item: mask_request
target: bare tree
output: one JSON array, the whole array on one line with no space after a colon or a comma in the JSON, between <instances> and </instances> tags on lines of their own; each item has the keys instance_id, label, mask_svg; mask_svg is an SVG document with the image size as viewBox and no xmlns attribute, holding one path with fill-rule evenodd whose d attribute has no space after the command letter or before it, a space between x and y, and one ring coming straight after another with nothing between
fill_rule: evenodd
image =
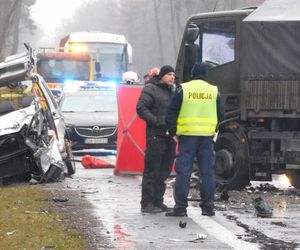
<instances>
[{"instance_id":1,"label":"bare tree","mask_svg":"<svg viewBox=\"0 0 300 250\"><path fill-rule=\"evenodd\" d=\"M33 5L37 0L2 0L0 3L0 58L1 60L6 56L12 53L16 53L18 48L19 42L20 31L20 27L22 24L24 28L28 30L33 31L35 28L33 21L30 16L29 7Z\"/></svg>"},{"instance_id":2,"label":"bare tree","mask_svg":"<svg viewBox=\"0 0 300 250\"><path fill-rule=\"evenodd\" d=\"M162 62L164 62L163 45L162 40L162 36L160 28L160 24L159 23L160 19L158 14L159 12L159 8L160 2L157 1L159 0L154 0L153 3L153 10L155 18L154 21L155 19L156 32L158 41L159 51L160 60L160 64L162 64Z\"/></svg>"},{"instance_id":3,"label":"bare tree","mask_svg":"<svg viewBox=\"0 0 300 250\"><path fill-rule=\"evenodd\" d=\"M17 8L19 0L13 0L12 2L4 1L1 2L0 9L1 10L0 15L1 30L0 37L0 58L4 57L3 56L3 52L7 45L7 39L9 35L11 26L12 24L14 13L14 12Z\"/></svg>"}]
</instances>

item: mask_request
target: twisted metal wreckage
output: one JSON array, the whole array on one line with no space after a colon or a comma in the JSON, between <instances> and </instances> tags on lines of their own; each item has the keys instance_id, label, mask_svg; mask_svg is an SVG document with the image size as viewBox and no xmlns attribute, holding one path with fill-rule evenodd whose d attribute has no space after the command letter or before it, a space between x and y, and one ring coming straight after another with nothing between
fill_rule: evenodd
<instances>
[{"instance_id":1,"label":"twisted metal wreckage","mask_svg":"<svg viewBox=\"0 0 300 250\"><path fill-rule=\"evenodd\" d=\"M50 102L54 100L52 95L44 92L50 92L41 76L37 74L33 73L36 60L35 51L25 43L26 52L11 56L5 58L4 62L0 63L0 178L4 178L13 176L24 177L39 182L51 182L60 180L66 175L72 175L75 171L70 143L66 139L64 130L62 135L56 125L55 117L56 113L52 111Z\"/></svg>"}]
</instances>

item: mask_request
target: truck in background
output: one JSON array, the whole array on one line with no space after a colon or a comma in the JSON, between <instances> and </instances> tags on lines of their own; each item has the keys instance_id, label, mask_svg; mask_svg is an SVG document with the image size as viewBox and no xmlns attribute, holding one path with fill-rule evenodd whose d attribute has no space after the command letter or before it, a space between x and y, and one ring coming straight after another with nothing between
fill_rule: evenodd
<instances>
[{"instance_id":1,"label":"truck in background","mask_svg":"<svg viewBox=\"0 0 300 250\"><path fill-rule=\"evenodd\" d=\"M73 32L61 39L60 44L60 48L62 48L64 52L82 53L82 52L90 54L95 63L95 69L94 80L99 81L113 81L118 83L122 81L122 75L128 70L128 66L132 63L132 50L131 46L123 35L113 34L109 33L95 32Z\"/></svg>"},{"instance_id":2,"label":"truck in background","mask_svg":"<svg viewBox=\"0 0 300 250\"><path fill-rule=\"evenodd\" d=\"M191 68L196 61L206 62L209 66L208 82L218 86L219 90L222 95L225 108L225 119L219 126L219 134L215 144L217 180L221 184L225 185L230 189L243 189L252 180L271 180L273 173L285 173L294 187L300 188L300 34L300 18L294 10L300 8L300 2L295 0L282 1L278 0L267 1L256 8L247 8L238 10L197 14L188 19L177 61L176 74L180 82L190 81Z\"/></svg>"},{"instance_id":3,"label":"truck in background","mask_svg":"<svg viewBox=\"0 0 300 250\"><path fill-rule=\"evenodd\" d=\"M47 48L42 48L40 53L37 54L38 61L36 67L36 71L43 76L48 85L50 89L60 91L68 81L85 81L94 80L93 75L93 63L91 58L89 54L85 53L58 52L58 50Z\"/></svg>"}]
</instances>

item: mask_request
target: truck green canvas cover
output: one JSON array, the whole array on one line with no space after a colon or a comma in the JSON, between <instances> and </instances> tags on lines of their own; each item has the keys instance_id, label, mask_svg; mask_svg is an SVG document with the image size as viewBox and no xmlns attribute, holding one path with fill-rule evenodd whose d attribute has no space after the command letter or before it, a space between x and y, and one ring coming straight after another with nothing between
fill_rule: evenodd
<instances>
[{"instance_id":1,"label":"truck green canvas cover","mask_svg":"<svg viewBox=\"0 0 300 250\"><path fill-rule=\"evenodd\" d=\"M241 58L243 58L241 65L241 78L244 80L300 80L300 0L267 0L243 20L241 32Z\"/></svg>"}]
</instances>

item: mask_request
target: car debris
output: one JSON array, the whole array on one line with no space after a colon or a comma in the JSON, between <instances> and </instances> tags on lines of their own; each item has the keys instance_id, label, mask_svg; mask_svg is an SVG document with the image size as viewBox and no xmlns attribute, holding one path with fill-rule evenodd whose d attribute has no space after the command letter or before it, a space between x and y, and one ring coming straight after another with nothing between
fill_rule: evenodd
<instances>
[{"instance_id":1,"label":"car debris","mask_svg":"<svg viewBox=\"0 0 300 250\"><path fill-rule=\"evenodd\" d=\"M202 240L207 238L207 236L208 235L204 234L197 233L196 236L196 240Z\"/></svg>"},{"instance_id":2,"label":"car debris","mask_svg":"<svg viewBox=\"0 0 300 250\"><path fill-rule=\"evenodd\" d=\"M186 228L187 223L185 220L184 222L180 220L179 223L179 227L182 228Z\"/></svg>"},{"instance_id":3,"label":"car debris","mask_svg":"<svg viewBox=\"0 0 300 250\"><path fill-rule=\"evenodd\" d=\"M220 195L220 200L223 201L228 201L230 197L226 188L224 188Z\"/></svg>"},{"instance_id":4,"label":"car debris","mask_svg":"<svg viewBox=\"0 0 300 250\"><path fill-rule=\"evenodd\" d=\"M284 223L280 221L276 222L271 222L272 225L280 226L282 227L286 227L288 226Z\"/></svg>"},{"instance_id":5,"label":"car debris","mask_svg":"<svg viewBox=\"0 0 300 250\"><path fill-rule=\"evenodd\" d=\"M13 235L17 230L13 230L15 231L6 232L6 235L9 236Z\"/></svg>"},{"instance_id":6,"label":"car debris","mask_svg":"<svg viewBox=\"0 0 300 250\"><path fill-rule=\"evenodd\" d=\"M205 240L207 239L207 235L205 234L197 233L195 238L188 240L178 239L176 238L168 239L169 241L180 242L188 242L197 243L201 243Z\"/></svg>"},{"instance_id":7,"label":"car debris","mask_svg":"<svg viewBox=\"0 0 300 250\"><path fill-rule=\"evenodd\" d=\"M47 100L40 93L41 76L32 72L36 61L35 51L29 45L25 44L26 52L11 56L5 58L4 62L0 62L0 179L15 176L33 180L38 183L55 182L63 179L66 167L60 151L61 146L58 140L57 128L51 111L49 110Z\"/></svg>"},{"instance_id":8,"label":"car debris","mask_svg":"<svg viewBox=\"0 0 300 250\"><path fill-rule=\"evenodd\" d=\"M66 202L70 199L67 198L64 198L54 197L52 200L55 202Z\"/></svg>"},{"instance_id":9,"label":"car debris","mask_svg":"<svg viewBox=\"0 0 300 250\"><path fill-rule=\"evenodd\" d=\"M257 216L259 217L268 218L272 217L273 213L273 208L260 196L258 197L253 199L254 207L256 210Z\"/></svg>"},{"instance_id":10,"label":"car debris","mask_svg":"<svg viewBox=\"0 0 300 250\"><path fill-rule=\"evenodd\" d=\"M279 189L273 185L268 183L264 183L262 184L261 184L256 188L260 191L266 191L270 192L274 191L278 191Z\"/></svg>"}]
</instances>

